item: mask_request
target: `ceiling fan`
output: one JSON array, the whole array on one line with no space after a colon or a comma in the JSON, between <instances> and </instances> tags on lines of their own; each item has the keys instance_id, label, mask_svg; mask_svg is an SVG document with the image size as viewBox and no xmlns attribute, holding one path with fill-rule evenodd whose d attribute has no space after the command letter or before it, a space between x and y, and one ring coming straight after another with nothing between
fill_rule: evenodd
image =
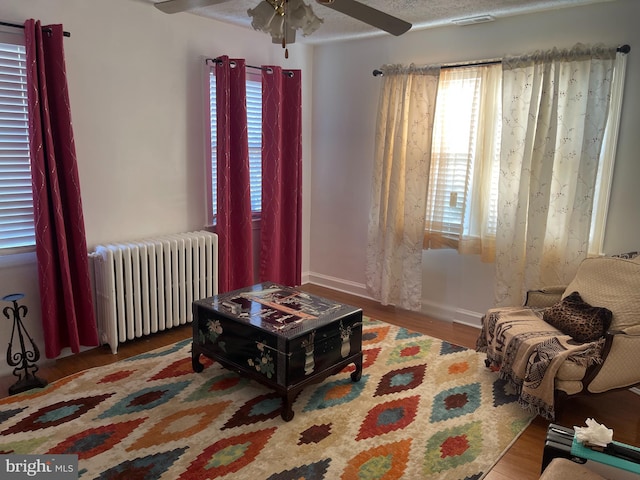
<instances>
[{"instance_id":1,"label":"ceiling fan","mask_svg":"<svg viewBox=\"0 0 640 480\"><path fill-rule=\"evenodd\" d=\"M319 4L325 6L360 21L396 36L401 35L410 29L412 25L405 21L395 17L355 0L315 0ZM155 7L166 13L176 13L197 8L205 7L223 3L230 0L166 0L155 3ZM285 14L278 11L286 11L286 5L290 0L264 0L264 3L268 3L280 16Z\"/></svg>"}]
</instances>

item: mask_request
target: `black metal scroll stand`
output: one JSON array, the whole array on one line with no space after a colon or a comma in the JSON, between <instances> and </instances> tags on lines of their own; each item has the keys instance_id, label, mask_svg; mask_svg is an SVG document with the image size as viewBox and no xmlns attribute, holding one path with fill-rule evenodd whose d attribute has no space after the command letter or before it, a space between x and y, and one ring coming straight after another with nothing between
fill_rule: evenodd
<instances>
[{"instance_id":1,"label":"black metal scroll stand","mask_svg":"<svg viewBox=\"0 0 640 480\"><path fill-rule=\"evenodd\" d=\"M19 306L17 302L25 296L19 293L5 296L1 300L14 303L12 308L8 306L3 309L3 313L7 319L11 319L11 312L13 315L13 325L11 337L8 347L7 354L7 363L12 367L14 367L13 374L18 377L18 381L8 388L9 395L15 394L35 388L41 388L47 385L47 381L40 378L35 375L38 370L36 363L40 357L40 353L35 343L24 327L20 316L25 317L28 311L27 307L23 305ZM21 351L13 353L13 347L14 339L17 334L19 340ZM27 350L25 343L25 336L31 344L32 350Z\"/></svg>"}]
</instances>

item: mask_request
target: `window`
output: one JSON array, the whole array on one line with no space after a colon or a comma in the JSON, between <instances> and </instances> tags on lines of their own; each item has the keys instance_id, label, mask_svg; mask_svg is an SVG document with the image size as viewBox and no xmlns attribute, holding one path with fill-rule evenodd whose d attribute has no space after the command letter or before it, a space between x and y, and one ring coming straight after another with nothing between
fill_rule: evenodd
<instances>
[{"instance_id":1,"label":"window","mask_svg":"<svg viewBox=\"0 0 640 480\"><path fill-rule=\"evenodd\" d=\"M246 84L247 119L250 180L251 210L254 215L259 214L261 210L262 180L262 87L261 74L248 72ZM217 137L216 92L216 79L213 67L209 73L209 97L210 109L211 175L211 220L214 225L217 212L216 171L217 160L216 155Z\"/></svg>"},{"instance_id":2,"label":"window","mask_svg":"<svg viewBox=\"0 0 640 480\"><path fill-rule=\"evenodd\" d=\"M497 224L498 187L502 122L502 78L500 65L445 68L440 72L433 132L424 242L425 248L454 248L463 253L481 253L484 260L491 260ZM589 237L589 255L602 255L602 246L615 152L615 142L620 117L626 56L618 55L613 71L611 99L595 186L594 206Z\"/></svg>"},{"instance_id":3,"label":"window","mask_svg":"<svg viewBox=\"0 0 640 480\"><path fill-rule=\"evenodd\" d=\"M497 202L501 124L501 65L442 69L440 74L436 104L426 215L425 245L430 248L450 247L469 253L480 253L480 239L488 235L495 235L497 221Z\"/></svg>"},{"instance_id":4,"label":"window","mask_svg":"<svg viewBox=\"0 0 640 480\"><path fill-rule=\"evenodd\" d=\"M27 90L26 79L26 55L24 46L0 42L0 248L6 254L35 245L34 219L29 147Z\"/></svg>"}]
</instances>

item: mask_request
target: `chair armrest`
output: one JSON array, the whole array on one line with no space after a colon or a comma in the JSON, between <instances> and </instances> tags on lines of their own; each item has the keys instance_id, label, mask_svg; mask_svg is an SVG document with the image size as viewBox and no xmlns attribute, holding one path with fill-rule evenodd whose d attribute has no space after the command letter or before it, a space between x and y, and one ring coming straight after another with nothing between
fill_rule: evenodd
<instances>
[{"instance_id":1,"label":"chair armrest","mask_svg":"<svg viewBox=\"0 0 640 480\"><path fill-rule=\"evenodd\" d=\"M618 388L629 387L640 383L640 336L640 325L628 328L623 331L609 331L605 336L605 342L602 352L602 363L588 368L584 380L585 389L592 393L599 393Z\"/></svg>"},{"instance_id":2,"label":"chair armrest","mask_svg":"<svg viewBox=\"0 0 640 480\"><path fill-rule=\"evenodd\" d=\"M545 308L553 305L559 302L561 299L566 287L565 285L557 285L535 290L529 290L526 295L524 306L534 308Z\"/></svg>"}]
</instances>

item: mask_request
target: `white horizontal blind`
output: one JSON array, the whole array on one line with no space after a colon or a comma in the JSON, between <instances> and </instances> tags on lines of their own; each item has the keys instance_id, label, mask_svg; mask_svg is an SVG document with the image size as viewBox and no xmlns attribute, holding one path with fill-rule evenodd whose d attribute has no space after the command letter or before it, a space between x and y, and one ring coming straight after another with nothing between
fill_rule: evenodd
<instances>
[{"instance_id":1,"label":"white horizontal blind","mask_svg":"<svg viewBox=\"0 0 640 480\"><path fill-rule=\"evenodd\" d=\"M427 224L444 236L454 239L458 238L464 229L465 213L467 209L474 171L475 145L477 132L479 79L470 75L463 79L446 80L441 78L438 91L434 129L427 213Z\"/></svg>"},{"instance_id":2,"label":"white horizontal blind","mask_svg":"<svg viewBox=\"0 0 640 480\"><path fill-rule=\"evenodd\" d=\"M250 177L251 207L252 213L259 213L261 209L262 171L262 87L261 76L248 74L246 84L247 123ZM216 102L216 81L215 72L212 67L209 76L210 129L211 155L211 180L212 190L211 194L213 218L214 225L217 212L217 195L216 182L217 176L216 172L217 166L217 125Z\"/></svg>"},{"instance_id":3,"label":"white horizontal blind","mask_svg":"<svg viewBox=\"0 0 640 480\"><path fill-rule=\"evenodd\" d=\"M209 210L212 214L212 218L208 220L214 224L216 223L217 207L217 126L216 93L216 79L214 69L211 67L209 75L209 96L210 130L211 159L210 159L211 181L211 196L212 206Z\"/></svg>"},{"instance_id":4,"label":"white horizontal blind","mask_svg":"<svg viewBox=\"0 0 640 480\"><path fill-rule=\"evenodd\" d=\"M429 248L450 247L465 253L491 253L483 247L482 239L495 236L497 221L497 207L501 128L500 66L484 67L461 67L441 72L438 89L434 126L426 214L425 239Z\"/></svg>"},{"instance_id":5,"label":"white horizontal blind","mask_svg":"<svg viewBox=\"0 0 640 480\"><path fill-rule=\"evenodd\" d=\"M262 190L262 84L260 75L252 75L248 74L247 81L247 120L248 136L250 179L251 203L251 209L253 213L261 212Z\"/></svg>"},{"instance_id":6,"label":"white horizontal blind","mask_svg":"<svg viewBox=\"0 0 640 480\"><path fill-rule=\"evenodd\" d=\"M457 239L463 230L465 211L467 186L472 172L469 166L473 167L472 157L467 153L461 152L439 152L432 155L432 162L438 164L440 168L430 175L430 182L434 188L430 189L432 197L433 208L430 213L441 234Z\"/></svg>"},{"instance_id":7,"label":"white horizontal blind","mask_svg":"<svg viewBox=\"0 0 640 480\"><path fill-rule=\"evenodd\" d=\"M26 70L26 56L24 46L0 43L0 249L26 247L35 245L34 220L29 148Z\"/></svg>"}]
</instances>

